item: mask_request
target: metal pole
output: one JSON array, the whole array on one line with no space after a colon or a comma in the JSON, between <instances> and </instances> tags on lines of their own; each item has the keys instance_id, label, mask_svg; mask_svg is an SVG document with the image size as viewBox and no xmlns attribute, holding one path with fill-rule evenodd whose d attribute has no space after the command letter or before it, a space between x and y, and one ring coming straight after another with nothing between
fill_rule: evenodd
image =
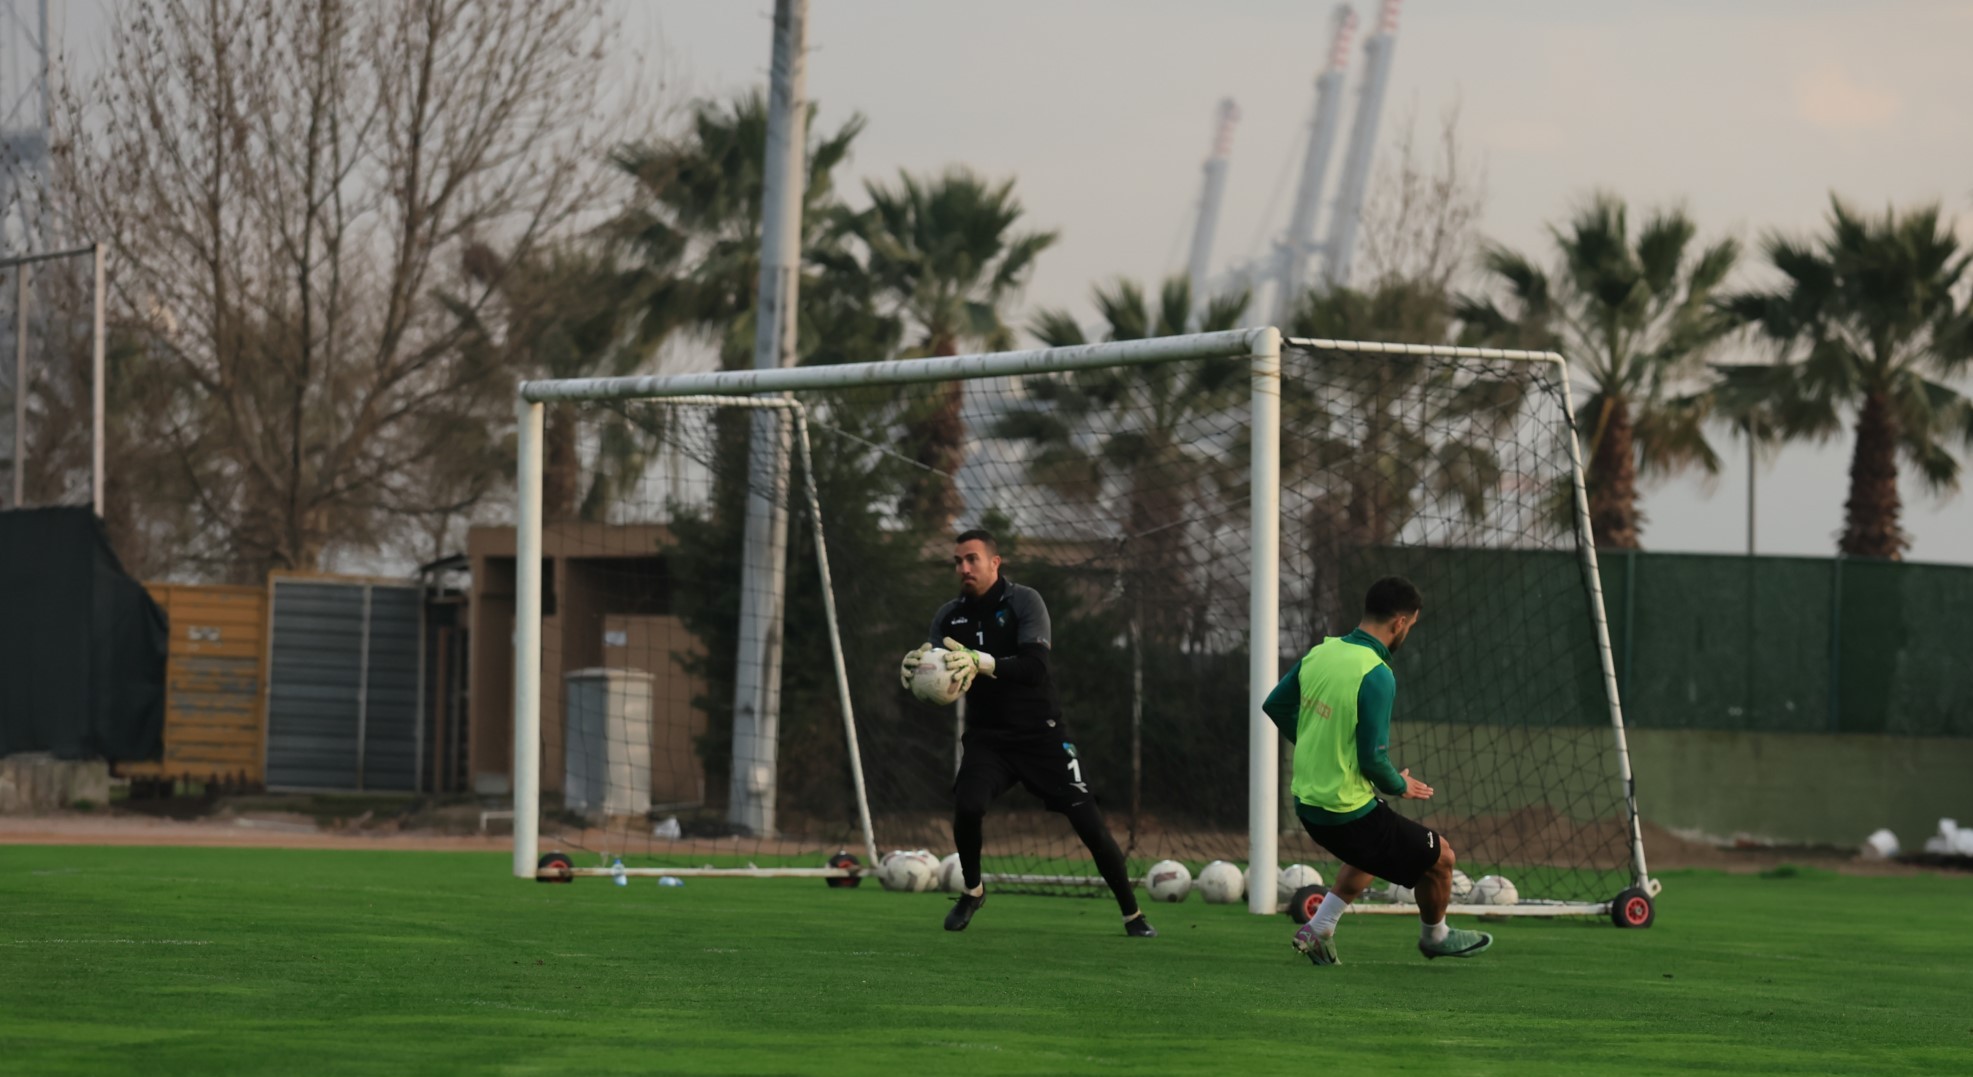
<instances>
[{"instance_id":1,"label":"metal pole","mask_svg":"<svg viewBox=\"0 0 1973 1077\"><path fill-rule=\"evenodd\" d=\"M841 638L818 492L813 470L813 457L804 412L798 405L791 410L805 478L806 492L813 528L815 552L837 687L855 796L868 864L876 865L879 860L870 810Z\"/></svg>"},{"instance_id":2,"label":"metal pole","mask_svg":"<svg viewBox=\"0 0 1973 1077\"><path fill-rule=\"evenodd\" d=\"M105 339L106 281L106 247L100 242L92 244L94 267L92 380L92 507L98 518L105 515L104 485L105 477L106 343Z\"/></svg>"},{"instance_id":3,"label":"metal pole","mask_svg":"<svg viewBox=\"0 0 1973 1077\"><path fill-rule=\"evenodd\" d=\"M1575 425L1572 393L1567 364L1558 354L1554 360L1563 398L1563 413L1568 435L1566 439L1572 463L1577 539L1615 741L1619 774L1627 809L1631 843L1632 885L1649 890L1651 886L1643 846L1640 820L1623 719L1621 697L1612 650L1589 511L1583 457Z\"/></svg>"},{"instance_id":4,"label":"metal pole","mask_svg":"<svg viewBox=\"0 0 1973 1077\"><path fill-rule=\"evenodd\" d=\"M1750 422L1747 432L1747 457L1748 467L1747 490L1747 554L1750 558L1756 554L1756 446L1753 428Z\"/></svg>"},{"instance_id":5,"label":"metal pole","mask_svg":"<svg viewBox=\"0 0 1973 1077\"><path fill-rule=\"evenodd\" d=\"M1254 334L1251 363L1251 559L1249 655L1249 785L1249 911L1266 916L1275 912L1275 879L1278 869L1278 732L1261 707L1278 676L1279 622L1281 355L1281 337L1277 329L1267 328Z\"/></svg>"},{"instance_id":6,"label":"metal pole","mask_svg":"<svg viewBox=\"0 0 1973 1077\"><path fill-rule=\"evenodd\" d=\"M12 464L13 498L11 508L25 507L25 483L27 400L29 368L27 334L28 309L28 267L23 265L18 267L16 322L16 371L14 385L14 439Z\"/></svg>"},{"instance_id":7,"label":"metal pole","mask_svg":"<svg viewBox=\"0 0 1973 1077\"><path fill-rule=\"evenodd\" d=\"M543 404L520 401L518 412L518 455L516 539L516 585L513 638L514 652L513 833L514 841L513 872L519 878L534 878L538 853L540 778L541 585L543 453Z\"/></svg>"},{"instance_id":8,"label":"metal pole","mask_svg":"<svg viewBox=\"0 0 1973 1077\"><path fill-rule=\"evenodd\" d=\"M789 445L786 424L765 412L753 415L745 533L728 820L750 833L764 835L775 831L779 693L788 516L783 491ZM806 0L777 0L775 11L754 355L755 370L793 367L804 170L805 130L804 70Z\"/></svg>"},{"instance_id":9,"label":"metal pole","mask_svg":"<svg viewBox=\"0 0 1973 1077\"><path fill-rule=\"evenodd\" d=\"M356 789L361 792L365 787L367 743L367 711L370 658L370 642L373 613L373 586L367 583L362 585L361 616L359 632L359 664L355 688L356 715L355 770Z\"/></svg>"}]
</instances>

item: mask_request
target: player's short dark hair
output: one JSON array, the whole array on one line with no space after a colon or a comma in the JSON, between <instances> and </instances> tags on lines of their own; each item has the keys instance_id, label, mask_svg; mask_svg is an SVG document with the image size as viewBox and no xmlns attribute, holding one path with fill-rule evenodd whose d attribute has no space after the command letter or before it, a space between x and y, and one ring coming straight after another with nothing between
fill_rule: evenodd
<instances>
[{"instance_id":1,"label":"player's short dark hair","mask_svg":"<svg viewBox=\"0 0 1973 1077\"><path fill-rule=\"evenodd\" d=\"M985 546L989 554L998 556L997 542L991 532L982 528L975 528L964 531L957 535L954 541L955 546L972 541L979 541Z\"/></svg>"},{"instance_id":2,"label":"player's short dark hair","mask_svg":"<svg viewBox=\"0 0 1973 1077\"><path fill-rule=\"evenodd\" d=\"M1417 587L1407 579L1396 575L1376 580L1367 591L1364 602L1364 614L1366 619L1380 623L1390 621L1393 617L1403 614L1414 614L1422 610L1422 597Z\"/></svg>"}]
</instances>

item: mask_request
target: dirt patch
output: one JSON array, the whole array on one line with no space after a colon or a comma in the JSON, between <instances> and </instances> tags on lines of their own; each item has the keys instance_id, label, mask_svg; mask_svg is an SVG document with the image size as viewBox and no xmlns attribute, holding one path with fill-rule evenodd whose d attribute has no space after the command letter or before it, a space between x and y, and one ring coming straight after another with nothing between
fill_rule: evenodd
<instances>
[{"instance_id":1,"label":"dirt patch","mask_svg":"<svg viewBox=\"0 0 1973 1077\"><path fill-rule=\"evenodd\" d=\"M211 814L187 818L179 813L125 810L0 817L0 845L110 845L507 852L513 847L506 820L491 820L491 833L478 832L479 806L457 805L411 810L388 804L342 815L344 806L299 802L295 806L309 810L278 810L278 799L262 798L208 806ZM1863 858L1843 849L1758 846L1722 846L1686 839L1648 821L1642 825L1648 864L1654 873L1691 868L1755 874L1791 864L1871 877L1964 872L1970 862L1914 863ZM1463 820L1447 833L1457 835L1462 857L1474 860L1527 858L1562 865L1622 858L1625 844L1621 823L1576 823L1542 810L1483 820ZM796 855L816 849L814 841L763 841L734 837L703 837L659 842L615 828L577 830L543 826L543 848L559 843L577 850L634 846L676 857ZM1030 819L1013 814L994 829L992 854L1030 852L1036 839L1066 839L1067 830L1054 817ZM1245 836L1215 832L1205 844L1217 849L1242 846ZM945 837L941 818L910 829Z\"/></svg>"},{"instance_id":2,"label":"dirt patch","mask_svg":"<svg viewBox=\"0 0 1973 1077\"><path fill-rule=\"evenodd\" d=\"M309 849L395 849L425 851L511 851L513 841L508 835L451 834L401 829L323 828L307 816L288 813L258 813L194 819L184 819L121 812L0 817L0 844L236 847L259 847Z\"/></svg>"}]
</instances>

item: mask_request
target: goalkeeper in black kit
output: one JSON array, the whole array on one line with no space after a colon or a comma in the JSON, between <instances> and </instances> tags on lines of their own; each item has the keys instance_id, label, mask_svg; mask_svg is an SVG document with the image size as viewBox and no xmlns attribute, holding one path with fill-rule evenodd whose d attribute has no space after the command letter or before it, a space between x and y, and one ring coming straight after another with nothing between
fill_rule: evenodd
<instances>
[{"instance_id":1,"label":"goalkeeper in black kit","mask_svg":"<svg viewBox=\"0 0 1973 1077\"><path fill-rule=\"evenodd\" d=\"M1138 905L1124 857L1108 830L1062 716L1050 669L1050 621L1040 594L1001 575L995 540L987 530L969 530L956 537L953 560L961 594L938 609L925 643L904 656L900 673L906 688L925 653L940 645L946 649L945 663L968 700L961 761L955 783L954 836L965 888L945 919L946 931L963 931L986 900L981 872L983 818L990 803L1018 783L1066 817L1089 851L1120 907L1127 936L1156 937Z\"/></svg>"}]
</instances>

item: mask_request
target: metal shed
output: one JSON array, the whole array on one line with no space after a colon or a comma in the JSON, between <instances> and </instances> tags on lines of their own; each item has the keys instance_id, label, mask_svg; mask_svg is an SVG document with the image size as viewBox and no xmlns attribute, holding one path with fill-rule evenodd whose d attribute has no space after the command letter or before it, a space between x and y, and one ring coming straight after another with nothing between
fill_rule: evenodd
<instances>
[{"instance_id":1,"label":"metal shed","mask_svg":"<svg viewBox=\"0 0 1973 1077\"><path fill-rule=\"evenodd\" d=\"M276 790L417 791L424 758L423 713L423 590L404 582L325 577L275 575L269 582L271 600L265 783Z\"/></svg>"}]
</instances>

